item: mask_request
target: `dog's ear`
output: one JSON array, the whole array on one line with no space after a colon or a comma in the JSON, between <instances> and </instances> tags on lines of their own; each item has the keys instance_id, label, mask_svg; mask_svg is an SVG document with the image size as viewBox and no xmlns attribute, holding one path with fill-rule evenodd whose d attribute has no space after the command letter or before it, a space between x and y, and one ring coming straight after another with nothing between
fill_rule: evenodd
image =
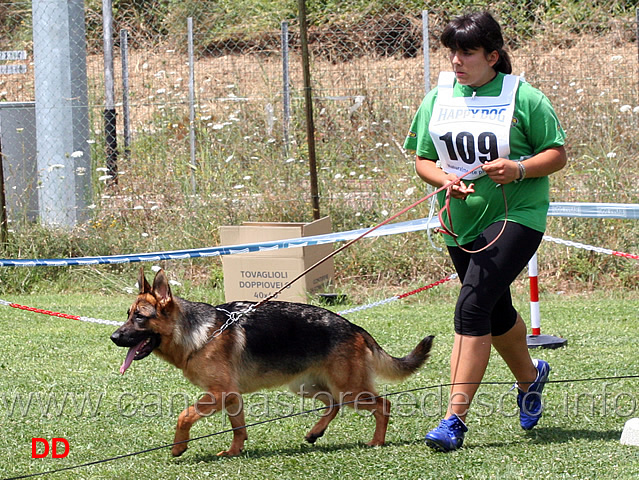
<instances>
[{"instance_id":1,"label":"dog's ear","mask_svg":"<svg viewBox=\"0 0 639 480\"><path fill-rule=\"evenodd\" d=\"M151 292L151 287L147 280L146 280L143 267L140 267L139 273L138 276L138 281L139 293L142 294Z\"/></svg>"},{"instance_id":2,"label":"dog's ear","mask_svg":"<svg viewBox=\"0 0 639 480\"><path fill-rule=\"evenodd\" d=\"M168 303L172 301L172 296L168 279L163 269L160 269L156 274L153 284L153 294L159 302L160 306L165 307Z\"/></svg>"}]
</instances>

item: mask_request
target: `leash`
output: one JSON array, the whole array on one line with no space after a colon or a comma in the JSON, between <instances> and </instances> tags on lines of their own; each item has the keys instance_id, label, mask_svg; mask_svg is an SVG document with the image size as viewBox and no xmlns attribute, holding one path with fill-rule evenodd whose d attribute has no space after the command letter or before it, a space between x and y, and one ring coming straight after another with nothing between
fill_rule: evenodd
<instances>
[{"instance_id":1,"label":"leash","mask_svg":"<svg viewBox=\"0 0 639 480\"><path fill-rule=\"evenodd\" d=\"M436 232L450 235L453 239L458 248L467 253L473 254L482 252L494 244L501 236L505 230L508 217L508 207L506 195L503 185L498 184L497 187L501 189L504 202L504 208L505 216L502 227L500 231L495 238L486 245L476 250L470 250L463 247L458 243L457 239L458 235L453 230L452 216L450 210L450 188L447 189L445 205L439 211L438 216L440 223L440 227L436 229ZM442 216L444 211L446 212L449 221L450 229L445 226Z\"/></svg>"},{"instance_id":2,"label":"leash","mask_svg":"<svg viewBox=\"0 0 639 480\"><path fill-rule=\"evenodd\" d=\"M462 175L438 188L385 220L377 225L364 232L357 237L351 240L329 254L305 270L292 280L278 290L254 305L254 308L257 308L278 295L292 284L323 263L379 228L387 224L442 191L448 189L454 185L459 183L463 178L482 167L482 165L478 165Z\"/></svg>"},{"instance_id":3,"label":"leash","mask_svg":"<svg viewBox=\"0 0 639 480\"><path fill-rule=\"evenodd\" d=\"M249 313L263 305L274 298L295 282L323 263L379 228L387 224L442 191L450 188L454 185L459 183L462 179L476 170L480 169L483 165L478 165L463 174L456 179L445 184L378 224L343 245L315 263L302 272L282 287L257 303L229 318L225 323L209 336L205 344L207 344L238 320L243 315Z\"/></svg>"}]
</instances>

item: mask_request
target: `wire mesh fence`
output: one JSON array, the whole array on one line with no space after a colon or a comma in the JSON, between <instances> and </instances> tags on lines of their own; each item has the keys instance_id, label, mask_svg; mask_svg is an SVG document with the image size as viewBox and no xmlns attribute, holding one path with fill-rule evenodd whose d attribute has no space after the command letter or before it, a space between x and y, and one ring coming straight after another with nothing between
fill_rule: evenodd
<instances>
[{"instance_id":1,"label":"wire mesh fence","mask_svg":"<svg viewBox=\"0 0 639 480\"><path fill-rule=\"evenodd\" d=\"M135 214L150 225L166 210L184 218L195 215L204 224L214 222L210 211L225 212L225 222L247 220L298 220L310 214L298 2L293 0L260 2L188 1L113 2L111 24L99 1L0 2L0 51L25 53L0 55L0 122L5 186L11 221L37 217L54 224L68 224L87 217L86 212L131 220ZM437 40L446 21L468 8L468 2L364 1L321 2L310 0L308 6L309 44L321 197L324 212L331 214L338 228L366 224L421 187L401 146L412 115L439 72L449 68L447 54ZM571 165L553 180L553 199L633 202L629 181L620 173L637 166L637 127L639 117L636 1L594 1L588 9L575 2L528 1L524 2L474 2L473 8L490 7L502 23L516 71L550 97L568 133ZM9 106L28 110L27 120L16 121ZM112 43L112 67L104 55ZM63 208L62 216L46 217L57 208ZM112 34L104 35L106 25L112 25ZM59 49L72 53L60 58Z\"/></svg>"}]
</instances>

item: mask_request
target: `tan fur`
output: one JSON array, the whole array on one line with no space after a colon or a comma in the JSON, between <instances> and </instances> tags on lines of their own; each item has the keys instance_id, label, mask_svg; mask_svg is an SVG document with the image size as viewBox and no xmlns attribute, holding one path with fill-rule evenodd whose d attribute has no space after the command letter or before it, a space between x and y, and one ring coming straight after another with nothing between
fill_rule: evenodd
<instances>
[{"instance_id":1,"label":"tan fur","mask_svg":"<svg viewBox=\"0 0 639 480\"><path fill-rule=\"evenodd\" d=\"M130 309L129 321L111 337L118 344L114 336L119 332L144 328L151 334L159 334L160 340L154 351L158 356L182 370L185 377L205 392L198 402L183 411L178 418L172 452L173 456L180 456L187 449L191 426L200 419L225 408L234 429L231 446L218 455L234 456L240 454L247 436L241 394L287 384L292 392L309 398L314 397L326 404L326 411L306 435L306 440L312 443L322 435L343 404L353 408L369 410L375 419L375 431L368 445L379 446L384 444L390 414L391 402L386 398L379 397L374 384L376 374L396 380L404 378L421 366L427 357L433 337L427 337L407 356L402 359L393 358L383 350L367 332L352 325L342 341L341 337L325 356L312 360L304 371L288 374L285 367L271 368L246 356L247 348L244 328L229 328L210 341L203 341L201 330L194 334L185 331L182 309L186 301L173 298L164 271L159 271L151 288L142 272L139 279L140 293ZM142 328L135 323L136 314L148 318ZM207 334L214 330L215 322L206 318ZM309 309L318 307L302 306Z\"/></svg>"}]
</instances>

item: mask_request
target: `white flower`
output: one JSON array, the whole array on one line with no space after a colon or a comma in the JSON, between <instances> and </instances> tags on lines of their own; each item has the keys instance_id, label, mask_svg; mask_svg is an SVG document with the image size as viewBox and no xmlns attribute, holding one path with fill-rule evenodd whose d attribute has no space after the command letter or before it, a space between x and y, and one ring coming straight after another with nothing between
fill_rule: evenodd
<instances>
[{"instance_id":1,"label":"white flower","mask_svg":"<svg viewBox=\"0 0 639 480\"><path fill-rule=\"evenodd\" d=\"M159 266L155 265L151 267L151 270L155 272L156 273L161 270L161 267Z\"/></svg>"},{"instance_id":2,"label":"white flower","mask_svg":"<svg viewBox=\"0 0 639 480\"><path fill-rule=\"evenodd\" d=\"M75 151L71 153L71 157L74 158L79 158L83 156L84 154L84 152L82 151Z\"/></svg>"},{"instance_id":3,"label":"white flower","mask_svg":"<svg viewBox=\"0 0 639 480\"><path fill-rule=\"evenodd\" d=\"M625 113L631 111L632 109L631 105L627 105L627 104L620 107L620 112Z\"/></svg>"},{"instance_id":4,"label":"white flower","mask_svg":"<svg viewBox=\"0 0 639 480\"><path fill-rule=\"evenodd\" d=\"M48 172L52 172L52 171L57 169L61 169L65 168L65 165L61 164L55 164L47 166L47 170Z\"/></svg>"},{"instance_id":5,"label":"white flower","mask_svg":"<svg viewBox=\"0 0 639 480\"><path fill-rule=\"evenodd\" d=\"M415 187L411 187L407 189L406 189L404 193L406 197L408 197L412 196L415 191L416 188Z\"/></svg>"},{"instance_id":6,"label":"white flower","mask_svg":"<svg viewBox=\"0 0 639 480\"><path fill-rule=\"evenodd\" d=\"M617 154L616 152L610 152L606 154L606 157L609 158L614 158L618 155Z\"/></svg>"},{"instance_id":7,"label":"white flower","mask_svg":"<svg viewBox=\"0 0 639 480\"><path fill-rule=\"evenodd\" d=\"M334 179L338 180L336 179L340 179L344 176L343 175L338 173L338 175L337 173L334 177Z\"/></svg>"},{"instance_id":8,"label":"white flower","mask_svg":"<svg viewBox=\"0 0 639 480\"><path fill-rule=\"evenodd\" d=\"M239 184L237 185L236 185L232 188L237 189L239 189L237 190L244 188L244 185L243 184Z\"/></svg>"},{"instance_id":9,"label":"white flower","mask_svg":"<svg viewBox=\"0 0 639 480\"><path fill-rule=\"evenodd\" d=\"M169 280L169 284L175 286L180 286L183 285L179 282L175 280Z\"/></svg>"},{"instance_id":10,"label":"white flower","mask_svg":"<svg viewBox=\"0 0 639 480\"><path fill-rule=\"evenodd\" d=\"M381 211L381 215L385 217L388 216L388 211L384 209L384 210Z\"/></svg>"}]
</instances>

